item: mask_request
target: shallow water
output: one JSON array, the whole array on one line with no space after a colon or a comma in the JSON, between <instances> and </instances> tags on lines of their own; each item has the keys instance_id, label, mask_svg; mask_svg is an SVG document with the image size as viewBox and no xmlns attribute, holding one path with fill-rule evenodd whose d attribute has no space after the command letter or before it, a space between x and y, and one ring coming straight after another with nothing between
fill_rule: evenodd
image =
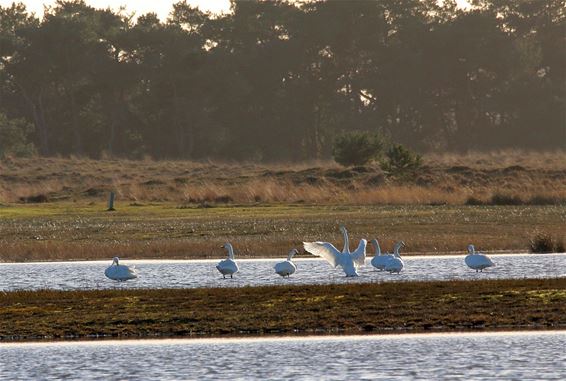
<instances>
[{"instance_id":1,"label":"shallow water","mask_svg":"<svg viewBox=\"0 0 566 381\"><path fill-rule=\"evenodd\" d=\"M400 274L391 274L375 270L368 261L359 271L360 276L356 278L346 278L340 268L333 269L324 260L296 259L298 271L289 278L284 279L274 273L273 265L280 260L239 260L240 271L231 279L223 279L214 266L219 260L201 261L123 261L124 264L136 265L140 275L138 279L122 282L111 281L104 276L104 271L112 262L57 262L35 263L0 264L0 291L23 289L27 290L44 289L71 290L76 289L190 288L205 287L231 287L268 285L364 283L400 281L462 280L483 279L539 278L566 277L566 254L530 255L517 255L491 256L497 266L478 273L464 265L464 256L404 257L405 267Z\"/></svg>"},{"instance_id":2,"label":"shallow water","mask_svg":"<svg viewBox=\"0 0 566 381\"><path fill-rule=\"evenodd\" d=\"M39 344L0 344L0 380L52 380L71 379L90 380L145 379L176 380L180 379L217 380L259 379L300 380L323 379L327 380L432 379L454 380L458 379L555 380L566 380L566 331L553 332L496 333L488 334L443 334L337 337L201 340L161 340L106 342L74 342Z\"/></svg>"}]
</instances>

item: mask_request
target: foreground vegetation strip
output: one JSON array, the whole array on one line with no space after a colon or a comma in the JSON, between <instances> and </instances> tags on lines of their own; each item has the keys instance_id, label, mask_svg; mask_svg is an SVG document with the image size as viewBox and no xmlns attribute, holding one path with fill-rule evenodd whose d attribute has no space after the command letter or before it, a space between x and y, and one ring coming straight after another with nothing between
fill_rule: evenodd
<instances>
[{"instance_id":1,"label":"foreground vegetation strip","mask_svg":"<svg viewBox=\"0 0 566 381\"><path fill-rule=\"evenodd\" d=\"M566 278L553 279L420 282L344 285L253 287L233 288L81 291L21 291L0 293L0 341L50 340L65 339L179 337L215 337L277 335L346 334L420 332L444 332L470 330L564 329L566 325Z\"/></svg>"}]
</instances>

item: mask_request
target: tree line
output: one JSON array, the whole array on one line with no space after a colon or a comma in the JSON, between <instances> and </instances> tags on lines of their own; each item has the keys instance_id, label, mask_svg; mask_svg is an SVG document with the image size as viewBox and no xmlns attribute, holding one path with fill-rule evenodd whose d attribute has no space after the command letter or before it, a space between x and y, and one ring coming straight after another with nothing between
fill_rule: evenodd
<instances>
[{"instance_id":1,"label":"tree line","mask_svg":"<svg viewBox=\"0 0 566 381\"><path fill-rule=\"evenodd\" d=\"M61 155L200 159L211 158L235 160L291 161L324 158L331 156L333 140L345 133L369 131L419 151L491 150L503 148L566 149L565 56L565 2L561 0L474 0L472 9L459 9L453 1L419 0L283 1L232 1L229 14L211 15L180 0L164 22L151 12L135 18L125 10L95 9L81 0L58 1L39 18L20 3L0 8L0 151L10 145L33 148L41 155Z\"/></svg>"}]
</instances>

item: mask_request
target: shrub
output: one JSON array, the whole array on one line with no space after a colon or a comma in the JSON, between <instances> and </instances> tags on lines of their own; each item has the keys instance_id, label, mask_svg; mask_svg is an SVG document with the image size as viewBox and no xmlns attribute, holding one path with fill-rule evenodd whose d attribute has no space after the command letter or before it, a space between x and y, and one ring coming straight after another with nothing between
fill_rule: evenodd
<instances>
[{"instance_id":1,"label":"shrub","mask_svg":"<svg viewBox=\"0 0 566 381\"><path fill-rule=\"evenodd\" d=\"M498 205L502 206L509 205L523 205L524 203L522 199L519 196L515 195L510 195L499 193L495 193L491 198L491 204L494 205Z\"/></svg>"},{"instance_id":2,"label":"shrub","mask_svg":"<svg viewBox=\"0 0 566 381\"><path fill-rule=\"evenodd\" d=\"M381 166L383 170L394 173L400 173L411 172L421 167L422 165L422 157L406 148L400 144L393 144L386 153L387 161L382 162Z\"/></svg>"},{"instance_id":3,"label":"shrub","mask_svg":"<svg viewBox=\"0 0 566 381\"><path fill-rule=\"evenodd\" d=\"M555 239L549 234L544 232L536 232L534 236L530 240L529 251L532 253L543 253L564 252L565 250L564 244L561 240Z\"/></svg>"},{"instance_id":4,"label":"shrub","mask_svg":"<svg viewBox=\"0 0 566 381\"><path fill-rule=\"evenodd\" d=\"M469 196L466 201L465 204L467 205L474 206L485 205L485 202L480 199L473 196Z\"/></svg>"},{"instance_id":5,"label":"shrub","mask_svg":"<svg viewBox=\"0 0 566 381\"><path fill-rule=\"evenodd\" d=\"M344 166L361 166L379 158L382 154L383 146L384 146L382 138L378 134L374 134L367 132L351 132L337 137L333 146L333 157L336 162Z\"/></svg>"}]
</instances>

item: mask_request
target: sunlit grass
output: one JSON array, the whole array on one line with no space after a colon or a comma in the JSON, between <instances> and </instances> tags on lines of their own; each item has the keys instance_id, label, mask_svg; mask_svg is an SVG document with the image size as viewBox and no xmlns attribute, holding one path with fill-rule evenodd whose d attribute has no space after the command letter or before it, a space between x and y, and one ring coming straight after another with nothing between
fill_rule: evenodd
<instances>
[{"instance_id":1,"label":"sunlit grass","mask_svg":"<svg viewBox=\"0 0 566 381\"><path fill-rule=\"evenodd\" d=\"M116 212L106 212L103 201L94 205L64 202L35 205L11 204L0 209L0 260L11 261L107 259L114 256L143 259L156 258L183 259L218 258L225 255L219 247L225 242L233 242L238 258L283 257L291 247L302 248L302 241L323 240L341 245L342 238L338 228L339 224L347 224L353 242L362 238L378 238L384 250L389 250L395 241L403 239L407 244L406 254L464 253L467 245L473 243L484 252L504 251L527 252L533 231L543 230L560 239L564 238L564 221L566 206L421 206L417 205L383 206L354 205L350 206L306 205L223 206L212 208L179 208L175 203L145 204L140 206L118 205Z\"/></svg>"},{"instance_id":2,"label":"sunlit grass","mask_svg":"<svg viewBox=\"0 0 566 381\"><path fill-rule=\"evenodd\" d=\"M517 151L501 151L488 153L425 155L424 167L410 176L388 176L376 165L354 168L343 168L331 162L269 164L169 161L94 160L77 158L0 159L0 260L12 261L90 259L108 259L115 255L133 258L207 258L224 256L219 245L229 240L235 245L237 257L280 257L306 240L342 241L336 226L343 223L348 226L353 239L378 237L385 248L390 248L394 241L401 239L408 243L408 253L429 253L462 252L470 242L483 251L528 251L530 238L537 231L548 233L560 241L566 241L564 229L566 210L566 152L537 153ZM110 191L116 192L115 212L107 212L106 200ZM42 195L45 203L22 203Z\"/></svg>"},{"instance_id":3,"label":"sunlit grass","mask_svg":"<svg viewBox=\"0 0 566 381\"><path fill-rule=\"evenodd\" d=\"M424 156L424 166L413 174L400 176L385 173L376 165L354 168L343 168L331 162L291 163L269 164L169 161L94 160L75 158L70 159L60 158L0 159L0 203L10 203L40 199L53 202L87 200L100 202L107 198L110 191L114 191L121 202L135 203L172 202L189 205L204 206L228 203L243 204L284 203L351 204L410 204L444 204L459 205L472 202L493 203L498 200L511 200L525 204L563 204L566 200L566 153L561 151L542 153L515 151L500 151L491 153L429 154Z\"/></svg>"}]
</instances>

